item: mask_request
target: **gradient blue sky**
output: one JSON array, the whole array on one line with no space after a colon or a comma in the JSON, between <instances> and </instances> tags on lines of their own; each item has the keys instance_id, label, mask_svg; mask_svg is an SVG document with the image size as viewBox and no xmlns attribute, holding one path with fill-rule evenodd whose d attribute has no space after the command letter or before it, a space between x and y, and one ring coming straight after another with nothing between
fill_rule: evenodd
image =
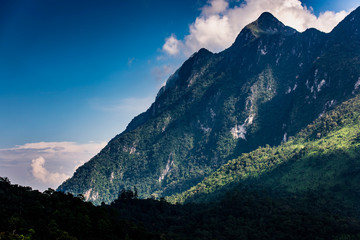
<instances>
[{"instance_id":1,"label":"gradient blue sky","mask_svg":"<svg viewBox=\"0 0 360 240\"><path fill-rule=\"evenodd\" d=\"M70 141L83 142L108 140L123 129L131 117L128 112L135 114L136 110L127 109L124 114L112 108L128 99L124 104L131 104L131 98L153 98L168 73L162 68L163 62L155 60L160 54L165 37L175 32L180 36L186 33L188 24L194 19L201 5L193 1L71 1L73 0L15 1L0 1L0 134L0 147L9 147L30 142L45 141ZM166 64L171 64L177 60L172 59Z\"/></svg>"},{"instance_id":2,"label":"gradient blue sky","mask_svg":"<svg viewBox=\"0 0 360 240\"><path fill-rule=\"evenodd\" d=\"M61 179L62 173L69 177L76 166L87 160L100 149L108 141L123 130L132 118L149 107L159 89L166 79L187 58L191 51L195 50L202 44L188 41L189 27L194 25L196 18L207 18L204 8L211 1L199 0L166 1L162 0L109 0L105 1L55 0L0 0L0 176L8 175L12 179L21 184L27 184L40 189L46 188L46 179L37 178L37 182L30 179L35 176L34 167L39 166L44 168L39 170L45 176ZM313 15L317 16L326 11L348 11L360 5L360 0L305 0L301 1ZM174 50L188 52L185 54L172 54L163 47L172 37L174 41ZM66 160L58 155L49 155L57 149L70 149L66 154L71 153ZM227 9L239 7L244 1L233 0L228 2ZM227 47L207 42L204 46L216 51ZM223 10L214 13L223 16L228 13ZM245 13L242 21L249 23L255 19L246 19ZM248 0L248 2L260 2L263 0ZM212 2L223 2L223 0L212 0ZM54 179L53 188L58 183ZM24 162L19 163L21 157Z\"/></svg>"}]
</instances>

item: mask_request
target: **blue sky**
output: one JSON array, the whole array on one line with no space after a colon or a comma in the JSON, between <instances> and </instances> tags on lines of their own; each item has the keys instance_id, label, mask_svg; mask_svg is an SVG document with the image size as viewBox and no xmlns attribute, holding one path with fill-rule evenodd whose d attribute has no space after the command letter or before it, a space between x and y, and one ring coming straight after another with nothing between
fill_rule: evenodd
<instances>
[{"instance_id":1,"label":"blue sky","mask_svg":"<svg viewBox=\"0 0 360 240\"><path fill-rule=\"evenodd\" d=\"M132 118L148 108L153 101L158 90L168 77L188 56L201 47L205 47L215 52L223 50L231 44L242 27L254 20L263 11L270 11L283 22L301 31L314 26L324 31L328 31L352 9L360 5L360 0L337 0L333 1L305 0L301 3L297 0L274 0L270 6L266 0L231 1L219 0L184 0L180 1L112 0L105 1L41 0L0 0L0 176L7 176L15 182L44 190L47 186L55 187L65 178L70 176L76 167L88 160L102 148L110 139L123 130ZM288 16L295 11L303 19L296 19Z\"/></svg>"},{"instance_id":2,"label":"blue sky","mask_svg":"<svg viewBox=\"0 0 360 240\"><path fill-rule=\"evenodd\" d=\"M187 31L187 24L191 22L200 6L193 1L168 4L169 1L105 1L93 1L46 0L42 1L0 1L0 108L2 117L0 121L0 148L37 141L73 141L82 142L107 140L125 127L129 115L124 122L122 114L114 111L101 111L103 107L108 107L112 104L121 104L122 99L154 97L155 93L166 76L161 70L163 63L156 60L165 38L177 29L180 36ZM170 65L177 59L168 59Z\"/></svg>"}]
</instances>

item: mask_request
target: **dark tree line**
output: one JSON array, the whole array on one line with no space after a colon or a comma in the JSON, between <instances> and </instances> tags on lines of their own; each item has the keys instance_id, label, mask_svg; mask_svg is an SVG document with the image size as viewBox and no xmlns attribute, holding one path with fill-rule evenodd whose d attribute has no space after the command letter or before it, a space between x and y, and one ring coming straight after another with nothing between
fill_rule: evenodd
<instances>
[{"instance_id":1,"label":"dark tree line","mask_svg":"<svg viewBox=\"0 0 360 240\"><path fill-rule=\"evenodd\" d=\"M11 184L7 178L0 177L0 240L11 239L11 240L50 239L68 240L83 239L161 239L160 234L156 234L133 222L117 217L112 209L102 207L98 207L89 202L84 202L84 196L74 196L68 193L67 194L50 189L43 192L35 191L30 188Z\"/></svg>"},{"instance_id":2,"label":"dark tree line","mask_svg":"<svg viewBox=\"0 0 360 240\"><path fill-rule=\"evenodd\" d=\"M360 223L358 218L339 215L342 209L337 209L338 205L332 204L330 198L324 207L324 200L320 193L310 193L305 196L279 194L257 187L250 188L244 185L239 185L216 202L197 204L173 205L164 200L148 199L138 199L136 190L121 190L117 199L108 205L95 206L91 203L85 202L83 196L74 196L49 189L42 193L27 187L12 185L8 179L0 177L0 239L21 239L25 240L34 239L171 239L282 239L360 239Z\"/></svg>"}]
</instances>

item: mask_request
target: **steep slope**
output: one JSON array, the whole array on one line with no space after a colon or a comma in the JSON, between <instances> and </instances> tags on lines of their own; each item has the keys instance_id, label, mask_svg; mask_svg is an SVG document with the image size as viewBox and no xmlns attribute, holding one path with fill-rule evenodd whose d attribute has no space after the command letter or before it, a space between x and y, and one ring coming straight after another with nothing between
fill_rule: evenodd
<instances>
[{"instance_id":1,"label":"steep slope","mask_svg":"<svg viewBox=\"0 0 360 240\"><path fill-rule=\"evenodd\" d=\"M57 190L79 194L84 194L87 199L96 203L112 201L121 189L136 186L141 197L156 196L166 196L186 190L200 181L229 160L266 144L273 146L285 141L319 116L336 105L350 98L359 91L360 81L360 53L358 32L360 15L360 9L356 9L328 35L313 29L300 33L284 25L269 13L262 14L258 20L246 26L229 49L217 54L201 49L187 60L168 80L166 86L160 90L155 101L147 111L133 119L125 131L113 138L101 152L77 170L72 178L63 183Z\"/></svg>"},{"instance_id":2,"label":"steep slope","mask_svg":"<svg viewBox=\"0 0 360 240\"><path fill-rule=\"evenodd\" d=\"M309 192L320 192L325 195L334 197L354 208L359 212L358 205L360 198L360 189L359 185L360 179L360 95L343 103L328 113L320 117L289 141L277 147L269 147L261 148L229 161L218 170L206 178L200 183L183 193L167 198L172 202L204 202L217 199L231 189L236 188L238 183L254 185L261 185L266 188L283 192L302 194Z\"/></svg>"}]
</instances>

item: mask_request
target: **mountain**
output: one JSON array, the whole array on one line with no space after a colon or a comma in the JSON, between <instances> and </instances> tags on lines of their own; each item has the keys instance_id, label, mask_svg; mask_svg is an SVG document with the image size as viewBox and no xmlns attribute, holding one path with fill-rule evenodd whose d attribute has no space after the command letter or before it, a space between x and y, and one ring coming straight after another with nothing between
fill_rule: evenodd
<instances>
[{"instance_id":1,"label":"mountain","mask_svg":"<svg viewBox=\"0 0 360 240\"><path fill-rule=\"evenodd\" d=\"M86 199L98 204L102 202L109 202L116 198L121 189L136 186L140 197L159 196L167 196L185 191L201 181L230 160L261 147L278 145L295 135L309 124L339 104L355 96L360 91L360 7L350 14L330 33L326 34L314 29L309 29L301 33L283 24L269 13L264 13L254 22L246 26L240 33L231 47L217 54L201 49L190 57L168 80L165 86L160 89L155 101L147 111L134 118L124 132L113 138L101 152L75 171L74 176L59 186L58 190L75 194L83 194Z\"/></svg>"}]
</instances>

